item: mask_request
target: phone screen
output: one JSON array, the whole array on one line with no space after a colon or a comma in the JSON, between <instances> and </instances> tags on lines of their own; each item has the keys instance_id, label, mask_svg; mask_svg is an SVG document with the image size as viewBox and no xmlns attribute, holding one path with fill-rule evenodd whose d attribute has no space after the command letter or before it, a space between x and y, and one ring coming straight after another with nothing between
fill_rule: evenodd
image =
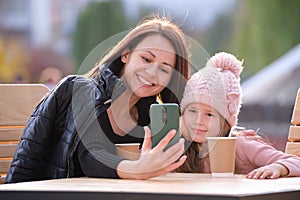
<instances>
[{"instance_id":1,"label":"phone screen","mask_svg":"<svg viewBox=\"0 0 300 200\"><path fill-rule=\"evenodd\" d=\"M180 137L180 134L178 133L179 125L179 108L178 104L172 103L167 103L165 104L152 104L150 108L150 118L151 122L150 123L152 135L152 147L156 146L160 141L160 140L164 138L169 131L173 129L177 130L177 133L169 143L166 148L167 149L179 141Z\"/></svg>"}]
</instances>

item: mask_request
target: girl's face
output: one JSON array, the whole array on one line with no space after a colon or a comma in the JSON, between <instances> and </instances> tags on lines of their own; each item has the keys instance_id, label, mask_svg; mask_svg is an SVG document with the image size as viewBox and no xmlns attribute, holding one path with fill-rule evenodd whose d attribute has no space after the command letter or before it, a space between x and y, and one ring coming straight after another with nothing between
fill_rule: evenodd
<instances>
[{"instance_id":1,"label":"girl's face","mask_svg":"<svg viewBox=\"0 0 300 200\"><path fill-rule=\"evenodd\" d=\"M186 107L182 116L183 124L185 131L182 131L183 136L188 140L193 141L200 143L204 142L206 141L206 137L211 136L217 136L220 134L221 128L221 119L219 114L216 110L209 106L205 104L197 103L191 103Z\"/></svg>"},{"instance_id":2,"label":"girl's face","mask_svg":"<svg viewBox=\"0 0 300 200\"><path fill-rule=\"evenodd\" d=\"M136 47L134 51L128 52L124 52L122 57L122 61L125 65L121 74L122 78L126 83L128 88L136 96L140 98L145 97L157 95L159 93L167 86L172 76L173 72L176 62L176 57L175 50L171 42L167 39L159 35L151 35L144 38Z\"/></svg>"}]
</instances>

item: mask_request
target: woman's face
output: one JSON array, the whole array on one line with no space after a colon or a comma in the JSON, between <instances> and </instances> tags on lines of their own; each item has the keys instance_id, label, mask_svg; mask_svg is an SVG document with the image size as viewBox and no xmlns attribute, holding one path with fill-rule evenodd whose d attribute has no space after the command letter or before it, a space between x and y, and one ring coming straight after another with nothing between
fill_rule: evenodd
<instances>
[{"instance_id":1,"label":"woman's face","mask_svg":"<svg viewBox=\"0 0 300 200\"><path fill-rule=\"evenodd\" d=\"M205 104L197 103L191 103L186 107L182 116L183 124L185 129L182 133L185 138L191 141L195 141L196 142L201 143L206 141L206 137L211 136L218 136L221 130L221 119L219 114L216 110L209 106Z\"/></svg>"},{"instance_id":2,"label":"woman's face","mask_svg":"<svg viewBox=\"0 0 300 200\"><path fill-rule=\"evenodd\" d=\"M122 57L122 61L125 65L121 74L121 78L126 82L127 86L135 96L138 96L139 98L157 95L159 93L167 86L172 76L173 72L176 62L176 57L175 50L171 42L167 39L161 36L156 34L145 37L136 47L133 51L129 52L124 52Z\"/></svg>"}]
</instances>

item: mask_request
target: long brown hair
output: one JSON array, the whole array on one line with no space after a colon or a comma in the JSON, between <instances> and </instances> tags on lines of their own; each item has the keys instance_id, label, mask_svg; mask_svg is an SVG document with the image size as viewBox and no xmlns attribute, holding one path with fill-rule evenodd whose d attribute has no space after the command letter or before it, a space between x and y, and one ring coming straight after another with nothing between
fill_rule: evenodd
<instances>
[{"instance_id":1,"label":"long brown hair","mask_svg":"<svg viewBox=\"0 0 300 200\"><path fill-rule=\"evenodd\" d=\"M178 172L193 173L199 173L203 172L203 162L201 162L203 158L204 157L200 156L199 155L203 149L202 150L203 145L202 144L204 143L199 143L192 141L185 151L185 155L187 155L187 159L183 165L179 167L176 171ZM231 128L228 122L220 115L221 124L221 128L222 127L220 131L219 136L223 137L227 137L229 134ZM209 152L205 152L207 156L208 153Z\"/></svg>"},{"instance_id":2,"label":"long brown hair","mask_svg":"<svg viewBox=\"0 0 300 200\"><path fill-rule=\"evenodd\" d=\"M188 53L186 44L184 34L177 24L171 23L171 20L166 17L160 17L157 15L152 15L148 18L146 18L142 21L134 28L115 46L102 58L98 62L95 67L88 72L85 76L88 77L93 77L97 76L99 72L99 68L105 63L114 67L112 70L118 77L123 67L123 63L121 61L122 52L127 49L130 51L134 50L137 45L146 37L152 34L158 34L166 38L173 44L176 54L176 59L175 70L180 73L174 73L167 87L158 95L163 102L172 102L179 103L182 97L185 84L187 79L188 81L190 75L188 59Z\"/></svg>"}]
</instances>

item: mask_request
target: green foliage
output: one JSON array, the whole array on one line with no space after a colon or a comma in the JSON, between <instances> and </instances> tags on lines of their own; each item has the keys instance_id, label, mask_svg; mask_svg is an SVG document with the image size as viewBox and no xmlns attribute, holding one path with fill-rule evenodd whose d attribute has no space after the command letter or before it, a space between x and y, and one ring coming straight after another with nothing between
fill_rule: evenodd
<instances>
[{"instance_id":1,"label":"green foliage","mask_svg":"<svg viewBox=\"0 0 300 200\"><path fill-rule=\"evenodd\" d=\"M244 64L245 68L242 74L242 79L245 79L257 72L267 65L273 62L300 42L300 28L299 24L300 14L299 10L300 6L300 0L238 0L235 10L229 15L221 15L210 29L203 33L198 34L199 40L212 55L217 52L222 51L227 51L234 54L240 59L244 59Z\"/></svg>"},{"instance_id":2,"label":"green foliage","mask_svg":"<svg viewBox=\"0 0 300 200\"><path fill-rule=\"evenodd\" d=\"M300 0L245 0L237 2L241 3L237 9L236 20L236 25L231 40L231 52L235 54L240 58L245 60L244 64L245 68L242 74L244 78L248 77L255 73L281 56L300 42L300 28L299 24L300 14L299 10L300 6Z\"/></svg>"},{"instance_id":3,"label":"green foliage","mask_svg":"<svg viewBox=\"0 0 300 200\"><path fill-rule=\"evenodd\" d=\"M234 28L233 17L232 15L220 15L216 20L216 22L205 32L203 34L199 34L200 38L199 39L206 49L211 55L211 56L215 54L216 52L225 51L227 50L229 45L230 45L229 41L230 41L232 33Z\"/></svg>"},{"instance_id":4,"label":"green foliage","mask_svg":"<svg viewBox=\"0 0 300 200\"><path fill-rule=\"evenodd\" d=\"M73 50L75 58L76 65L78 69L85 58L92 49L96 46L103 41L107 39L115 34L122 32L128 28L124 11L123 10L122 5L119 1L116 0L112 1L101 1L103 2L92 1L87 7L79 16L77 22L76 29L74 33L73 40Z\"/></svg>"}]
</instances>

